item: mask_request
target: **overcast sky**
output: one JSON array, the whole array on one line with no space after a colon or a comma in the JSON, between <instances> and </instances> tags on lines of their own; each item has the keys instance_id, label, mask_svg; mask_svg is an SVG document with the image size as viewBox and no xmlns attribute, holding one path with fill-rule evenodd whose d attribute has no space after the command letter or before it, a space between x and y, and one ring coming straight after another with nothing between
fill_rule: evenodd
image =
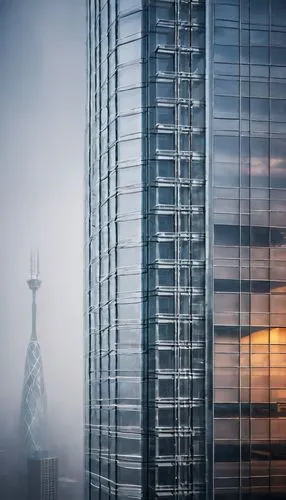
<instances>
[{"instance_id":1,"label":"overcast sky","mask_svg":"<svg viewBox=\"0 0 286 500\"><path fill-rule=\"evenodd\" d=\"M0 422L6 421L7 431L17 424L21 393L26 349L31 330L31 293L26 285L29 269L30 247L39 248L42 285L38 295L38 334L42 352L50 418L57 433L69 449L80 452L82 427L83 341L82 327L83 283L83 191L85 78L85 13L83 0L0 0L0 238L1 277L0 288Z\"/></svg>"}]
</instances>

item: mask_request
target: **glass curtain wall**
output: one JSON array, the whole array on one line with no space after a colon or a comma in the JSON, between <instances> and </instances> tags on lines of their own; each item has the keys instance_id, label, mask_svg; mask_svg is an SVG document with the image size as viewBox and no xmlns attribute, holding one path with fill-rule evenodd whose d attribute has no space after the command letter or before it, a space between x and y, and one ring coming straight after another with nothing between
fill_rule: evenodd
<instances>
[{"instance_id":1,"label":"glass curtain wall","mask_svg":"<svg viewBox=\"0 0 286 500\"><path fill-rule=\"evenodd\" d=\"M85 419L86 475L86 494L88 499L183 498L206 499L207 470L206 367L205 218L205 2L173 1L88 0L88 112L86 176L86 338L86 415Z\"/></svg>"},{"instance_id":2,"label":"glass curtain wall","mask_svg":"<svg viewBox=\"0 0 286 500\"><path fill-rule=\"evenodd\" d=\"M88 18L88 110L86 188L86 338L86 425L85 429L86 449L86 499L111 499L142 498L141 474L142 464L141 410L142 404L142 287L142 153L142 7L140 1L122 1L89 0L87 4Z\"/></svg>"},{"instance_id":3,"label":"glass curtain wall","mask_svg":"<svg viewBox=\"0 0 286 500\"><path fill-rule=\"evenodd\" d=\"M213 7L214 41L213 52L214 81L213 112L214 236L214 303L215 375L214 379L215 499L284 499L286 487L286 255L286 9L286 3L280 0L215 0Z\"/></svg>"},{"instance_id":4,"label":"glass curtain wall","mask_svg":"<svg viewBox=\"0 0 286 500\"><path fill-rule=\"evenodd\" d=\"M144 307L144 328L143 343L144 433L149 439L144 443L143 458L147 465L144 477L144 498L178 499L183 498L206 499L206 404L205 375L206 369L205 270L205 2L174 1L145 2L144 17L144 32L148 34L144 44L145 59L143 100L145 105L143 119L145 135L143 154L145 161L142 180L145 190L143 205L144 215L143 232L145 245L143 256L145 302Z\"/></svg>"}]
</instances>

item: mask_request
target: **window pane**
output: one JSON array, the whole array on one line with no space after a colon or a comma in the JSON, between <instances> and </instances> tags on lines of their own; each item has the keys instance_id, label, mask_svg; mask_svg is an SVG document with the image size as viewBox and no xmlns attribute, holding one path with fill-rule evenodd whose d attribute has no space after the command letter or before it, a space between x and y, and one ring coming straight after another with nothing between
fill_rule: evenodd
<instances>
[{"instance_id":1,"label":"window pane","mask_svg":"<svg viewBox=\"0 0 286 500\"><path fill-rule=\"evenodd\" d=\"M175 228L175 224L174 215L172 214L159 214L158 217L158 228L159 232L170 232L170 233L174 232Z\"/></svg>"},{"instance_id":2,"label":"window pane","mask_svg":"<svg viewBox=\"0 0 286 500\"><path fill-rule=\"evenodd\" d=\"M215 94L227 95L234 96L238 96L239 94L239 83L237 80L233 80L215 79L215 86L214 88Z\"/></svg>"},{"instance_id":3,"label":"window pane","mask_svg":"<svg viewBox=\"0 0 286 500\"><path fill-rule=\"evenodd\" d=\"M173 260L175 257L175 245L174 241L161 241L158 243L159 253L159 258L163 260Z\"/></svg>"},{"instance_id":4,"label":"window pane","mask_svg":"<svg viewBox=\"0 0 286 500\"><path fill-rule=\"evenodd\" d=\"M215 18L217 19L228 20L232 20L234 21L239 19L239 8L238 6L230 5L223 5L217 4L215 7Z\"/></svg>"},{"instance_id":5,"label":"window pane","mask_svg":"<svg viewBox=\"0 0 286 500\"><path fill-rule=\"evenodd\" d=\"M239 114L239 98L233 97L214 96L214 116L217 117L234 118L238 118Z\"/></svg>"},{"instance_id":6,"label":"window pane","mask_svg":"<svg viewBox=\"0 0 286 500\"><path fill-rule=\"evenodd\" d=\"M119 22L119 38L125 38L133 35L137 33L141 32L141 18L142 16L141 12L137 12L137 13L130 15L120 19Z\"/></svg>"},{"instance_id":7,"label":"window pane","mask_svg":"<svg viewBox=\"0 0 286 500\"><path fill-rule=\"evenodd\" d=\"M170 295L165 295L167 296L160 296L158 297L159 301L159 313L164 314L174 314L175 308L175 303L174 296Z\"/></svg>"},{"instance_id":8,"label":"window pane","mask_svg":"<svg viewBox=\"0 0 286 500\"><path fill-rule=\"evenodd\" d=\"M239 153L239 138L230 136L216 136L214 142L214 150L215 160L219 162L234 163L238 163Z\"/></svg>"},{"instance_id":9,"label":"window pane","mask_svg":"<svg viewBox=\"0 0 286 500\"><path fill-rule=\"evenodd\" d=\"M216 27L215 30L214 40L216 44L225 45L239 45L239 30L235 29L219 27Z\"/></svg>"},{"instance_id":10,"label":"window pane","mask_svg":"<svg viewBox=\"0 0 286 500\"><path fill-rule=\"evenodd\" d=\"M175 141L174 134L170 134L160 133L162 134L158 134L157 137L158 149L163 150L170 150L168 151L174 150L175 146Z\"/></svg>"},{"instance_id":11,"label":"window pane","mask_svg":"<svg viewBox=\"0 0 286 500\"><path fill-rule=\"evenodd\" d=\"M165 72L174 72L174 55L172 54L166 54L158 53L157 56L157 67L158 71Z\"/></svg>"},{"instance_id":12,"label":"window pane","mask_svg":"<svg viewBox=\"0 0 286 500\"><path fill-rule=\"evenodd\" d=\"M174 4L170 2L156 2L156 17L159 21L160 19L164 20L173 20L174 18Z\"/></svg>"},{"instance_id":13,"label":"window pane","mask_svg":"<svg viewBox=\"0 0 286 500\"><path fill-rule=\"evenodd\" d=\"M169 287L171 287L175 286L175 273L174 269L170 268L162 268L158 270L158 281L160 286Z\"/></svg>"},{"instance_id":14,"label":"window pane","mask_svg":"<svg viewBox=\"0 0 286 500\"><path fill-rule=\"evenodd\" d=\"M174 107L161 106L157 108L157 119L159 124L163 124L168 125L170 124L173 125L175 121L175 111Z\"/></svg>"},{"instance_id":15,"label":"window pane","mask_svg":"<svg viewBox=\"0 0 286 500\"><path fill-rule=\"evenodd\" d=\"M232 63L239 62L239 47L233 46L225 46L215 45L214 48L214 61L218 63Z\"/></svg>"},{"instance_id":16,"label":"window pane","mask_svg":"<svg viewBox=\"0 0 286 500\"><path fill-rule=\"evenodd\" d=\"M157 44L165 46L166 45L174 45L175 38L175 34L173 29L167 28L158 28L156 38L157 36Z\"/></svg>"},{"instance_id":17,"label":"window pane","mask_svg":"<svg viewBox=\"0 0 286 500\"><path fill-rule=\"evenodd\" d=\"M174 178L175 176L175 162L172 160L159 160L158 163L158 175L161 177L170 178Z\"/></svg>"},{"instance_id":18,"label":"window pane","mask_svg":"<svg viewBox=\"0 0 286 500\"><path fill-rule=\"evenodd\" d=\"M118 48L118 65L123 64L130 63L133 61L140 59L141 55L141 39L134 41L127 44L121 45Z\"/></svg>"},{"instance_id":19,"label":"window pane","mask_svg":"<svg viewBox=\"0 0 286 500\"><path fill-rule=\"evenodd\" d=\"M170 80L167 80L163 81L159 81L157 84L157 97L168 98L174 98L175 96L174 85L174 81Z\"/></svg>"},{"instance_id":20,"label":"window pane","mask_svg":"<svg viewBox=\"0 0 286 500\"><path fill-rule=\"evenodd\" d=\"M158 190L158 200L159 204L172 205L174 205L175 201L175 188L170 186L166 186L168 187L159 187Z\"/></svg>"}]
</instances>

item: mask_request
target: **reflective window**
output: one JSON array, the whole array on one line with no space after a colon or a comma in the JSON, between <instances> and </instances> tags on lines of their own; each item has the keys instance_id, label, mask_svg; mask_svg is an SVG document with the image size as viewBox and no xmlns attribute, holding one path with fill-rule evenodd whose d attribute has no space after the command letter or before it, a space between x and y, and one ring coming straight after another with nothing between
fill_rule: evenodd
<instances>
[{"instance_id":1,"label":"reflective window","mask_svg":"<svg viewBox=\"0 0 286 500\"><path fill-rule=\"evenodd\" d=\"M174 363L175 359L173 350L167 349L163 350L160 350L158 354L159 354L159 369L162 370L169 370L169 371L174 369Z\"/></svg>"},{"instance_id":2,"label":"reflective window","mask_svg":"<svg viewBox=\"0 0 286 500\"><path fill-rule=\"evenodd\" d=\"M281 66L285 64L286 52L286 47L284 48L272 47L271 50L271 64L277 65L281 65Z\"/></svg>"},{"instance_id":3,"label":"reflective window","mask_svg":"<svg viewBox=\"0 0 286 500\"><path fill-rule=\"evenodd\" d=\"M250 22L254 24L261 25L268 25L269 23L269 4L268 0L252 0L250 4Z\"/></svg>"},{"instance_id":4,"label":"reflective window","mask_svg":"<svg viewBox=\"0 0 286 500\"><path fill-rule=\"evenodd\" d=\"M250 39L248 37L248 43L250 43L250 46L256 45L261 46L268 46L269 42L269 32L260 30L251 29L248 33L249 33Z\"/></svg>"},{"instance_id":5,"label":"reflective window","mask_svg":"<svg viewBox=\"0 0 286 500\"><path fill-rule=\"evenodd\" d=\"M157 67L158 71L165 72L174 72L174 55L172 54L161 53L157 53Z\"/></svg>"},{"instance_id":6,"label":"reflective window","mask_svg":"<svg viewBox=\"0 0 286 500\"><path fill-rule=\"evenodd\" d=\"M189 106L183 106L181 105L179 109L179 121L180 125L186 126L190 126L190 110Z\"/></svg>"},{"instance_id":7,"label":"reflective window","mask_svg":"<svg viewBox=\"0 0 286 500\"><path fill-rule=\"evenodd\" d=\"M175 164L174 160L169 160L165 159L165 160L162 159L158 161L158 175L161 177L170 178L174 178L175 176Z\"/></svg>"},{"instance_id":8,"label":"reflective window","mask_svg":"<svg viewBox=\"0 0 286 500\"><path fill-rule=\"evenodd\" d=\"M214 79L216 80L215 81L214 90L216 95L223 95L223 96L227 95L234 96L238 96L239 94L239 81L235 80Z\"/></svg>"},{"instance_id":9,"label":"reflective window","mask_svg":"<svg viewBox=\"0 0 286 500\"><path fill-rule=\"evenodd\" d=\"M173 46L175 42L175 31L169 28L170 27L166 28L160 27L157 32L157 43L158 45L167 46Z\"/></svg>"},{"instance_id":10,"label":"reflective window","mask_svg":"<svg viewBox=\"0 0 286 500\"><path fill-rule=\"evenodd\" d=\"M250 47L250 63L253 64L264 65L268 65L269 63L269 51L268 47L258 47L252 46L254 47Z\"/></svg>"},{"instance_id":11,"label":"reflective window","mask_svg":"<svg viewBox=\"0 0 286 500\"><path fill-rule=\"evenodd\" d=\"M195 100L199 100L197 101L204 99L205 93L205 89L204 82L197 80L199 81L194 80L191 84L192 98Z\"/></svg>"},{"instance_id":12,"label":"reflective window","mask_svg":"<svg viewBox=\"0 0 286 500\"><path fill-rule=\"evenodd\" d=\"M142 6L141 1L142 0L136 0L132 1L132 6L128 0L120 0L119 7L119 12L122 13L124 12L125 14L128 10L131 11L141 9Z\"/></svg>"},{"instance_id":13,"label":"reflective window","mask_svg":"<svg viewBox=\"0 0 286 500\"><path fill-rule=\"evenodd\" d=\"M228 45L228 46L215 45L214 48L214 61L218 63L234 63L239 61L239 48L235 46Z\"/></svg>"},{"instance_id":14,"label":"reflective window","mask_svg":"<svg viewBox=\"0 0 286 500\"><path fill-rule=\"evenodd\" d=\"M205 32L201 29L194 28L192 29L191 38L191 42L190 44L192 47L201 49L205 47Z\"/></svg>"},{"instance_id":15,"label":"reflective window","mask_svg":"<svg viewBox=\"0 0 286 500\"><path fill-rule=\"evenodd\" d=\"M191 22L195 24L204 24L205 22L205 14L204 5L200 4L191 4ZM187 11L186 14L185 20L188 21L189 21L189 17L187 17Z\"/></svg>"},{"instance_id":16,"label":"reflective window","mask_svg":"<svg viewBox=\"0 0 286 500\"><path fill-rule=\"evenodd\" d=\"M189 28L185 28L185 27L179 30L179 41L181 46L189 48L191 44L191 33Z\"/></svg>"},{"instance_id":17,"label":"reflective window","mask_svg":"<svg viewBox=\"0 0 286 500\"><path fill-rule=\"evenodd\" d=\"M191 57L192 73L195 74L199 75L203 75L205 71L205 62L204 58L202 54L197 54L195 53L191 55Z\"/></svg>"},{"instance_id":18,"label":"reflective window","mask_svg":"<svg viewBox=\"0 0 286 500\"><path fill-rule=\"evenodd\" d=\"M174 107L160 106L157 109L157 117L158 123L163 124L170 125L168 124L174 125L175 121L175 109Z\"/></svg>"},{"instance_id":19,"label":"reflective window","mask_svg":"<svg viewBox=\"0 0 286 500\"><path fill-rule=\"evenodd\" d=\"M181 53L179 59L179 71L189 73L190 71L190 63L191 65L190 54L188 53Z\"/></svg>"},{"instance_id":20,"label":"reflective window","mask_svg":"<svg viewBox=\"0 0 286 500\"><path fill-rule=\"evenodd\" d=\"M160 80L162 81L158 81L156 89L157 96L163 98L174 98L175 96L174 81L172 80Z\"/></svg>"},{"instance_id":21,"label":"reflective window","mask_svg":"<svg viewBox=\"0 0 286 500\"><path fill-rule=\"evenodd\" d=\"M135 89L131 89L124 91L118 92L117 96L117 100L118 112L120 113L124 112L125 113L129 111L140 107L141 101L141 91L140 87Z\"/></svg>"},{"instance_id":22,"label":"reflective window","mask_svg":"<svg viewBox=\"0 0 286 500\"><path fill-rule=\"evenodd\" d=\"M171 241L160 241L158 244L159 254L159 258L163 260L173 260L175 257L175 243L172 239Z\"/></svg>"},{"instance_id":23,"label":"reflective window","mask_svg":"<svg viewBox=\"0 0 286 500\"><path fill-rule=\"evenodd\" d=\"M118 64L123 64L130 63L141 58L141 41L140 39L135 41L122 45L119 46L117 51L118 59Z\"/></svg>"},{"instance_id":24,"label":"reflective window","mask_svg":"<svg viewBox=\"0 0 286 500\"><path fill-rule=\"evenodd\" d=\"M158 230L161 232L171 233L174 232L175 228L175 224L174 215L172 214L159 214L158 217Z\"/></svg>"},{"instance_id":25,"label":"reflective window","mask_svg":"<svg viewBox=\"0 0 286 500\"><path fill-rule=\"evenodd\" d=\"M238 117L239 113L239 99L235 97L215 96L214 101L214 116L219 117L231 118L235 118Z\"/></svg>"},{"instance_id":26,"label":"reflective window","mask_svg":"<svg viewBox=\"0 0 286 500\"><path fill-rule=\"evenodd\" d=\"M158 149L163 150L174 150L175 146L175 139L174 134L170 133L169 134L165 133L161 133L157 135L157 139Z\"/></svg>"},{"instance_id":27,"label":"reflective window","mask_svg":"<svg viewBox=\"0 0 286 500\"><path fill-rule=\"evenodd\" d=\"M286 86L284 83L280 83L272 82L270 86L271 92L271 97L280 98L286 98Z\"/></svg>"},{"instance_id":28,"label":"reflective window","mask_svg":"<svg viewBox=\"0 0 286 500\"><path fill-rule=\"evenodd\" d=\"M158 188L158 200L159 204L170 205L174 205L175 201L175 188L170 186L162 186Z\"/></svg>"},{"instance_id":29,"label":"reflective window","mask_svg":"<svg viewBox=\"0 0 286 500\"><path fill-rule=\"evenodd\" d=\"M216 44L225 45L239 45L239 30L237 29L226 28L220 27L216 27L215 30L214 36L214 40Z\"/></svg>"},{"instance_id":30,"label":"reflective window","mask_svg":"<svg viewBox=\"0 0 286 500\"><path fill-rule=\"evenodd\" d=\"M181 159L180 162L180 177L188 179L190 176L190 164L189 160L185 159Z\"/></svg>"},{"instance_id":31,"label":"reflective window","mask_svg":"<svg viewBox=\"0 0 286 500\"><path fill-rule=\"evenodd\" d=\"M271 102L271 120L280 122L284 122L285 120L286 106L286 100L280 100L272 99Z\"/></svg>"},{"instance_id":32,"label":"reflective window","mask_svg":"<svg viewBox=\"0 0 286 500\"><path fill-rule=\"evenodd\" d=\"M230 136L216 136L214 140L214 150L215 160L218 162L235 163L238 161L239 153L239 138Z\"/></svg>"},{"instance_id":33,"label":"reflective window","mask_svg":"<svg viewBox=\"0 0 286 500\"><path fill-rule=\"evenodd\" d=\"M229 20L234 20L234 21L239 19L239 7L234 5L222 5L218 4L216 5L215 6L215 17L216 19Z\"/></svg>"},{"instance_id":34,"label":"reflective window","mask_svg":"<svg viewBox=\"0 0 286 500\"><path fill-rule=\"evenodd\" d=\"M158 298L158 312L162 314L166 314L170 315L174 314L175 310L175 303L174 296L172 295L160 295Z\"/></svg>"},{"instance_id":35,"label":"reflective window","mask_svg":"<svg viewBox=\"0 0 286 500\"><path fill-rule=\"evenodd\" d=\"M250 95L253 97L268 97L269 95L269 85L268 83L256 82L251 82L250 85Z\"/></svg>"},{"instance_id":36,"label":"reflective window","mask_svg":"<svg viewBox=\"0 0 286 500\"><path fill-rule=\"evenodd\" d=\"M180 80L179 83L179 95L180 97L185 99L189 99L191 95L191 90L190 81L188 80Z\"/></svg>"},{"instance_id":37,"label":"reflective window","mask_svg":"<svg viewBox=\"0 0 286 500\"><path fill-rule=\"evenodd\" d=\"M189 151L190 149L190 138L189 134L185 133L186 134L181 133L183 134L180 134L180 149L183 151Z\"/></svg>"},{"instance_id":38,"label":"reflective window","mask_svg":"<svg viewBox=\"0 0 286 500\"><path fill-rule=\"evenodd\" d=\"M268 120L269 118L269 101L265 99L253 98L251 98L250 102L250 106L251 118L252 118L256 120Z\"/></svg>"},{"instance_id":39,"label":"reflective window","mask_svg":"<svg viewBox=\"0 0 286 500\"><path fill-rule=\"evenodd\" d=\"M156 2L156 15L157 19L168 20L173 20L174 18L174 3L172 2L167 2L169 1L163 2L160 1Z\"/></svg>"},{"instance_id":40,"label":"reflective window","mask_svg":"<svg viewBox=\"0 0 286 500\"><path fill-rule=\"evenodd\" d=\"M120 19L118 29L119 34L119 38L126 38L141 32L141 14L142 13L138 12Z\"/></svg>"},{"instance_id":41,"label":"reflective window","mask_svg":"<svg viewBox=\"0 0 286 500\"><path fill-rule=\"evenodd\" d=\"M125 66L119 69L118 72L118 86L122 88L127 87L129 87L140 86L141 82L141 65L139 64L132 64L134 65Z\"/></svg>"},{"instance_id":42,"label":"reflective window","mask_svg":"<svg viewBox=\"0 0 286 500\"><path fill-rule=\"evenodd\" d=\"M141 132L141 114L133 114L131 115L123 116L122 115L118 121L118 131L119 137L120 137L132 134L137 134Z\"/></svg>"},{"instance_id":43,"label":"reflective window","mask_svg":"<svg viewBox=\"0 0 286 500\"><path fill-rule=\"evenodd\" d=\"M286 26L286 7L284 3L282 1L282 3L278 0L271 0L271 24L275 26Z\"/></svg>"},{"instance_id":44,"label":"reflective window","mask_svg":"<svg viewBox=\"0 0 286 500\"><path fill-rule=\"evenodd\" d=\"M284 32L271 31L271 45L273 46L277 46L286 47L286 33Z\"/></svg>"}]
</instances>

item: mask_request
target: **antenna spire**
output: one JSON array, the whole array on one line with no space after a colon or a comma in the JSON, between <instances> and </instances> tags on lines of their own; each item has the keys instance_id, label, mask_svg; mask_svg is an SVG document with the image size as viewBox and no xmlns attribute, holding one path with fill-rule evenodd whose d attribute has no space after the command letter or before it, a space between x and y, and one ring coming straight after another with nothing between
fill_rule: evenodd
<instances>
[{"instance_id":1,"label":"antenna spire","mask_svg":"<svg viewBox=\"0 0 286 500\"><path fill-rule=\"evenodd\" d=\"M37 311L36 302L36 294L41 285L41 281L39 278L39 254L38 250L36 254L31 251L30 256L30 277L27 282L29 287L32 292L32 329L31 340L37 340L36 329L36 309Z\"/></svg>"},{"instance_id":2,"label":"antenna spire","mask_svg":"<svg viewBox=\"0 0 286 500\"><path fill-rule=\"evenodd\" d=\"M33 275L33 253L31 249L30 251L30 275L31 279Z\"/></svg>"},{"instance_id":3,"label":"antenna spire","mask_svg":"<svg viewBox=\"0 0 286 500\"><path fill-rule=\"evenodd\" d=\"M36 274L38 278L40 273L39 268L39 251L37 251L37 271Z\"/></svg>"}]
</instances>

